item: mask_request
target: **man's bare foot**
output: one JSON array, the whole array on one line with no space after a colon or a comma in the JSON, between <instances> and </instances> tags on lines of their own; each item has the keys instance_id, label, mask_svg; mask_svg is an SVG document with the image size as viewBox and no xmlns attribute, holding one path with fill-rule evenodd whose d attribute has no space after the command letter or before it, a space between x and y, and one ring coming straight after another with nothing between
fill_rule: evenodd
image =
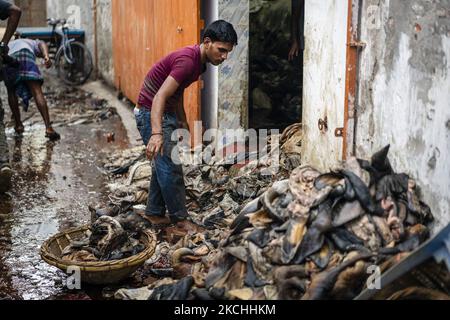
<instances>
[{"instance_id":1,"label":"man's bare foot","mask_svg":"<svg viewBox=\"0 0 450 320\"><path fill-rule=\"evenodd\" d=\"M55 141L60 140L61 137L60 136L53 128L48 128L46 131L46 137L50 139L51 141Z\"/></svg>"},{"instance_id":2,"label":"man's bare foot","mask_svg":"<svg viewBox=\"0 0 450 320\"><path fill-rule=\"evenodd\" d=\"M20 135L24 133L25 129L22 123L21 125L17 126L15 126L15 130L16 134Z\"/></svg>"}]
</instances>

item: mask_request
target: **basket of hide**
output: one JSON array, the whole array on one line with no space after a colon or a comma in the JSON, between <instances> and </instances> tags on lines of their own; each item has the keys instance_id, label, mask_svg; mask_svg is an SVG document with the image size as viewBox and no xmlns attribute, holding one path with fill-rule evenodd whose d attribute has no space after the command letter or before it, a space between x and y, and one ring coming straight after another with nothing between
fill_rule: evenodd
<instances>
[{"instance_id":1,"label":"basket of hide","mask_svg":"<svg viewBox=\"0 0 450 320\"><path fill-rule=\"evenodd\" d=\"M81 282L96 285L106 285L118 283L130 276L154 254L157 240L155 235L147 231L138 229L128 230L122 226L120 219L105 216L98 219L95 223L60 233L50 238L42 245L40 254L44 261L66 272L69 267L72 271L79 267L81 275Z\"/></svg>"}]
</instances>

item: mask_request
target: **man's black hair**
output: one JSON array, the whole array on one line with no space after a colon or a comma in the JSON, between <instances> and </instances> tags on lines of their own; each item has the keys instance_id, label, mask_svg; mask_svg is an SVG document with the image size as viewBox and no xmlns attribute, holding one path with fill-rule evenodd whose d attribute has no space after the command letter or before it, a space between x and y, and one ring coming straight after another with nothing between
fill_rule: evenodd
<instances>
[{"instance_id":1,"label":"man's black hair","mask_svg":"<svg viewBox=\"0 0 450 320\"><path fill-rule=\"evenodd\" d=\"M203 40L206 38L210 38L213 42L217 42L215 41L230 43L234 45L238 45L238 39L237 34L232 24L229 23L223 20L219 20L214 22L210 25L208 27L205 31L203 36Z\"/></svg>"}]
</instances>

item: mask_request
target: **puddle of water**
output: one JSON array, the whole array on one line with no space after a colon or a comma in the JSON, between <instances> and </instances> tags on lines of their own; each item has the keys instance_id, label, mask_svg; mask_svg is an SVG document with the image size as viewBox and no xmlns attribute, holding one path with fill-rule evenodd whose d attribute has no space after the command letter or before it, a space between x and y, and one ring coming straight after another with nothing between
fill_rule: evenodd
<instances>
[{"instance_id":1,"label":"puddle of water","mask_svg":"<svg viewBox=\"0 0 450 320\"><path fill-rule=\"evenodd\" d=\"M53 235L68 228L77 227L89 222L90 216L88 206L106 202L105 184L108 179L98 169L101 159L107 154L129 147L126 132L119 118L115 117L100 123L57 128L62 137L60 142L50 144L44 136L44 129L39 125L29 127L21 140L15 139L13 133L9 131L9 139L10 153L15 174L13 178L13 189L10 196L1 196L0 201L0 298L35 300L56 298L83 299L83 294L68 292L63 284L65 276L61 271L46 264L39 256L39 250L43 242ZM116 141L112 144L108 144L105 137L107 132L116 132Z\"/></svg>"}]
</instances>

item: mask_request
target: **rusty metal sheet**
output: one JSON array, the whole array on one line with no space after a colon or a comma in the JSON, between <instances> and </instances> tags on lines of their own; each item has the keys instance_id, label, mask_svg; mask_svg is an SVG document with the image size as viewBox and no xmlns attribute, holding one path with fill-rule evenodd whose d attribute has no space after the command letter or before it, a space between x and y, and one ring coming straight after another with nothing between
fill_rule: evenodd
<instances>
[{"instance_id":1,"label":"rusty metal sheet","mask_svg":"<svg viewBox=\"0 0 450 320\"><path fill-rule=\"evenodd\" d=\"M182 47L199 43L200 33L200 23L199 0L126 0L113 0L112 5L113 37L113 48L115 75L115 85L127 98L136 103L143 81L152 65L171 52ZM200 120L201 115L200 106L200 83L195 83L185 91L185 106L188 119L192 129L194 120Z\"/></svg>"}]
</instances>

